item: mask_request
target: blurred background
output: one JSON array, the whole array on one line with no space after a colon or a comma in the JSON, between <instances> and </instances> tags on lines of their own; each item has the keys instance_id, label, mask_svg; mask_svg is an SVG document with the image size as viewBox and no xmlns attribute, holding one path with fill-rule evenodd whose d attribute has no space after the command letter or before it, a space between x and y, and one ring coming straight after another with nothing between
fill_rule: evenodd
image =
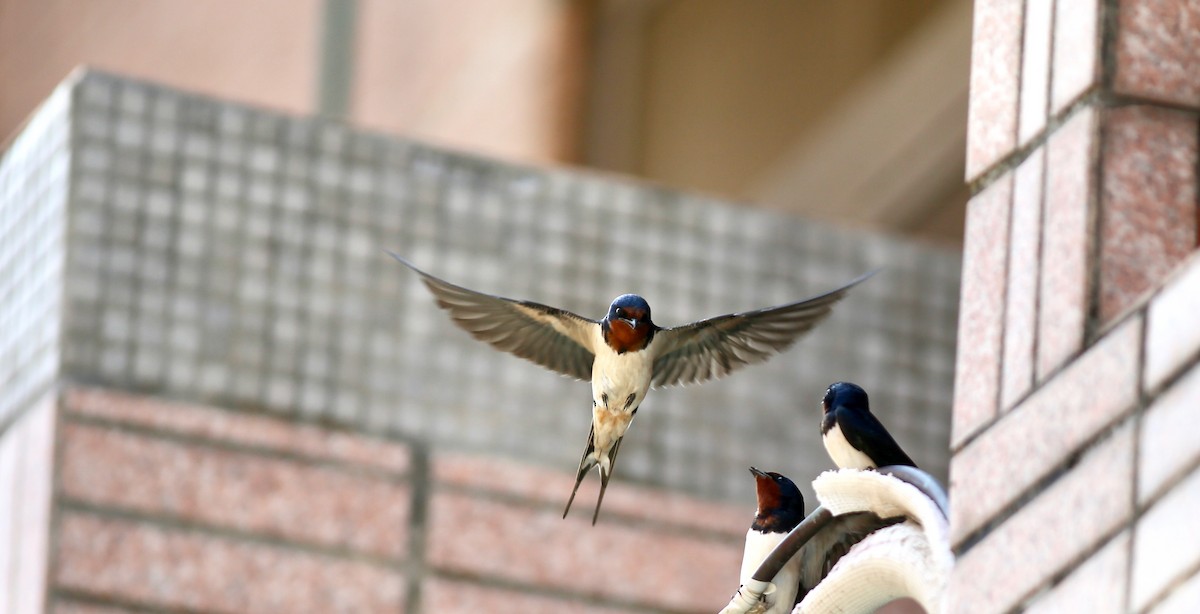
<instances>
[{"instance_id":1,"label":"blurred background","mask_svg":"<svg viewBox=\"0 0 1200 614\"><path fill-rule=\"evenodd\" d=\"M732 2L728 0L518 0L494 2L475 0L270 0L197 4L99 0L95 2L4 0L0 4L0 133L11 134L63 76L80 63L223 98L301 114L316 114L360 127L508 160L613 171L762 207L954 245L959 245L967 191L962 182L971 20L970 3L941 0L826 2L818 0Z\"/></svg>"},{"instance_id":2,"label":"blurred background","mask_svg":"<svg viewBox=\"0 0 1200 614\"><path fill-rule=\"evenodd\" d=\"M6 482L4 476L46 474L48 565L46 596L60 611L337 611L715 612L735 588L742 538L755 509L750 464L794 477L814 507L810 479L829 467L817 429L820 393L834 380L851 379L871 390L874 410L921 466L946 481L965 188L963 179L972 7L956 1L514 0L274 0L198 3L0 0L0 134L9 135L0 172L0 291L17 326L0 335L0 382L0 487L29 488L37 479ZM803 298L882 266L886 270L843 301L829 320L785 355L716 383L652 392L628 437L597 528L587 526L598 480L589 476L567 521L559 519L588 430L587 388L487 348L453 327L410 273L381 255L394 248L434 274L481 291L544 302L597 318L617 293L643 293L661 326ZM0 522L27 544L19 519L41 527L28 509ZM3 564L30 569L30 546Z\"/></svg>"}]
</instances>

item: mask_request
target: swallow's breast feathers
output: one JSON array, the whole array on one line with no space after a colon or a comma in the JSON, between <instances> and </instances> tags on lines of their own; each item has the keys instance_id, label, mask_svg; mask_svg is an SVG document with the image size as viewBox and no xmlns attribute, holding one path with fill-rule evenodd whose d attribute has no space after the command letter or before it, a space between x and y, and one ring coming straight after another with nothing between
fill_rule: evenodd
<instances>
[{"instance_id":1,"label":"swallow's breast feathers","mask_svg":"<svg viewBox=\"0 0 1200 614\"><path fill-rule=\"evenodd\" d=\"M639 351L646 348L653 339L655 331L653 325L645 325L635 328L621 320L608 321L603 331L603 340L611 349L619 354L632 351Z\"/></svg>"},{"instance_id":2,"label":"swallow's breast feathers","mask_svg":"<svg viewBox=\"0 0 1200 614\"><path fill-rule=\"evenodd\" d=\"M837 424L837 416L836 411L826 411L822 413L821 420L821 433L824 435Z\"/></svg>"}]
</instances>

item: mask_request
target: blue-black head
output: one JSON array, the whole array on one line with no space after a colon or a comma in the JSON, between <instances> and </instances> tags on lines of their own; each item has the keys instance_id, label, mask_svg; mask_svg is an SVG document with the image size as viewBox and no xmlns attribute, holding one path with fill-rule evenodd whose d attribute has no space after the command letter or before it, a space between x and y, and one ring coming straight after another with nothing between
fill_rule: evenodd
<instances>
[{"instance_id":1,"label":"blue-black head","mask_svg":"<svg viewBox=\"0 0 1200 614\"><path fill-rule=\"evenodd\" d=\"M648 326L652 324L650 306L644 298L633 294L624 294L613 300L606 318L610 322L618 320L626 321L634 330L644 325Z\"/></svg>"},{"instance_id":2,"label":"blue-black head","mask_svg":"<svg viewBox=\"0 0 1200 614\"><path fill-rule=\"evenodd\" d=\"M822 402L824 412L827 413L839 407L865 411L869 411L869 402L867 392L858 385L848 382L837 382L828 387Z\"/></svg>"},{"instance_id":3,"label":"blue-black head","mask_svg":"<svg viewBox=\"0 0 1200 614\"><path fill-rule=\"evenodd\" d=\"M804 498L798 487L787 477L775 472L766 472L751 466L750 471L756 479L757 505L756 516L751 528L765 532L786 532L795 527L804 517Z\"/></svg>"}]
</instances>

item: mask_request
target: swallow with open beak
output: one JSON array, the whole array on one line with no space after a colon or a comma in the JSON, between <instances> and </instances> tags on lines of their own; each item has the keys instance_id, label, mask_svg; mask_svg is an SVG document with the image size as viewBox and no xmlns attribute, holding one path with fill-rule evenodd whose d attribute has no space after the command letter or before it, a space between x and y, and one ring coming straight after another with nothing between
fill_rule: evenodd
<instances>
[{"instance_id":1,"label":"swallow with open beak","mask_svg":"<svg viewBox=\"0 0 1200 614\"><path fill-rule=\"evenodd\" d=\"M804 499L797 486L788 478L776 472L766 472L751 466L750 471L756 479L757 506L754 520L747 532L739 579L742 586L747 584L763 562L772 552L805 517ZM766 601L763 605L765 614L790 613L796 600L799 584L802 560L800 556L795 556L785 564L771 581L775 586L775 591L763 597Z\"/></svg>"}]
</instances>

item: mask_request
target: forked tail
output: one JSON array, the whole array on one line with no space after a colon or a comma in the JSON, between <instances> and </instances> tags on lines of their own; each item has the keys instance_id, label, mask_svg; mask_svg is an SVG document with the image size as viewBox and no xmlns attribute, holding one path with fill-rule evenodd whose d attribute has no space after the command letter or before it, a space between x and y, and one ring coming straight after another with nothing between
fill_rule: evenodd
<instances>
[{"instance_id":1,"label":"forked tail","mask_svg":"<svg viewBox=\"0 0 1200 614\"><path fill-rule=\"evenodd\" d=\"M604 465L600 464L601 481L601 485L592 521L593 527L596 523L598 518L598 514L612 473L615 468L615 462L623 436L616 440L609 454L608 472L604 470Z\"/></svg>"},{"instance_id":2,"label":"forked tail","mask_svg":"<svg viewBox=\"0 0 1200 614\"><path fill-rule=\"evenodd\" d=\"M590 429L587 447L582 457L580 462L574 487L563 513L564 520L568 514L583 478L590 469L597 464L598 461L592 456L594 450L594 426Z\"/></svg>"},{"instance_id":3,"label":"forked tail","mask_svg":"<svg viewBox=\"0 0 1200 614\"><path fill-rule=\"evenodd\" d=\"M594 438L594 425L589 433L588 444L579 466L574 487L563 513L563 519L567 516L577 493L579 487L584 477L591 468L599 466L601 477L601 485L597 502L594 512L592 522L593 526L596 524L599 512L612 472L615 467L615 462L622 438L618 438L607 455L608 463L600 463L595 453Z\"/></svg>"}]
</instances>

